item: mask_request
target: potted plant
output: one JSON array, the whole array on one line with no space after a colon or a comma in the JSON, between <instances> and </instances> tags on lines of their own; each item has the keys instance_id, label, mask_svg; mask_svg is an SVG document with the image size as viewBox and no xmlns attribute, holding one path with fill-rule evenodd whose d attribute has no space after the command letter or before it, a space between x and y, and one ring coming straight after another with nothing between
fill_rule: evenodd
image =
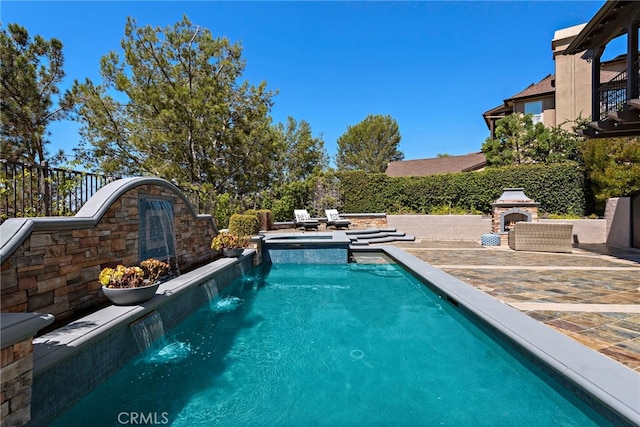
<instances>
[{"instance_id":1,"label":"potted plant","mask_svg":"<svg viewBox=\"0 0 640 427\"><path fill-rule=\"evenodd\" d=\"M152 299L161 282L161 278L167 273L170 267L167 263L151 258L140 263L140 266L129 266L119 265L114 268L107 267L102 270L99 276L99 280L102 285L102 289L105 296L116 305L129 305L136 304Z\"/></svg>"},{"instance_id":2,"label":"potted plant","mask_svg":"<svg viewBox=\"0 0 640 427\"><path fill-rule=\"evenodd\" d=\"M211 248L215 250L222 251L224 256L229 257L237 257L241 255L245 247L247 247L249 239L246 237L226 231L222 231L212 239Z\"/></svg>"}]
</instances>

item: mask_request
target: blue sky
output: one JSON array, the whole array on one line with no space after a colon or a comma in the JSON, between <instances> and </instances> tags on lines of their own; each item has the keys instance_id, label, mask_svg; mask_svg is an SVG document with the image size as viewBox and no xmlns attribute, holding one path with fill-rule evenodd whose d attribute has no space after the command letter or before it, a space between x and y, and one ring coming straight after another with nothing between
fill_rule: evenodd
<instances>
[{"instance_id":1,"label":"blue sky","mask_svg":"<svg viewBox=\"0 0 640 427\"><path fill-rule=\"evenodd\" d=\"M0 6L2 24L19 23L33 35L60 39L64 45L66 84L88 77L99 82L99 58L112 50L119 52L127 15L136 18L138 25L169 26L180 20L185 13L193 23L209 29L214 35L241 42L247 66L243 77L254 85L266 80L269 89L279 90L271 114L275 123L284 122L288 116L309 122L315 136L321 135L331 157L336 154L337 140L350 126L358 123L370 114L390 115L398 122L402 138L399 148L407 160L434 157L440 153L459 155L478 151L489 133L481 114L501 104L503 100L554 72L550 43L556 30L587 22L605 1L514 1L320 2L106 1L19 1L3 0ZM80 142L76 123L61 123L51 127L49 151L54 152L61 148L68 152Z\"/></svg>"}]
</instances>

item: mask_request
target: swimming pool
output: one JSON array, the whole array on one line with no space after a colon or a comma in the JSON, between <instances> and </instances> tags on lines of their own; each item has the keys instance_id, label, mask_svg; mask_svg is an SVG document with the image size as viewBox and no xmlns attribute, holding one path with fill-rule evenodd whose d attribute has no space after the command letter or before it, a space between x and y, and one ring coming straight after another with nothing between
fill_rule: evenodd
<instances>
[{"instance_id":1,"label":"swimming pool","mask_svg":"<svg viewBox=\"0 0 640 427\"><path fill-rule=\"evenodd\" d=\"M267 265L256 268L227 288L228 292L195 312L146 353L139 356L54 422L54 426L139 424L141 420L178 426L241 425L262 426L297 425L457 425L608 425L607 421L545 374L477 326L466 315L396 264L377 263L333 265Z\"/></svg>"}]
</instances>

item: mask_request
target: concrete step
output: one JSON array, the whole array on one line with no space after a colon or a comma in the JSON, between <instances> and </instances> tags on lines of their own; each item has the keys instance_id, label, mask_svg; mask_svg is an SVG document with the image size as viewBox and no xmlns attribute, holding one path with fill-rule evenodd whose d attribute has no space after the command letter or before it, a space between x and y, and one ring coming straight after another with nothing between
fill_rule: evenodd
<instances>
[{"instance_id":1,"label":"concrete step","mask_svg":"<svg viewBox=\"0 0 640 427\"><path fill-rule=\"evenodd\" d=\"M378 233L383 232L394 232L397 230L394 228L386 228L382 229L374 228L368 228L370 229L354 230L348 230L344 232L348 235L361 235Z\"/></svg>"},{"instance_id":2,"label":"concrete step","mask_svg":"<svg viewBox=\"0 0 640 427\"><path fill-rule=\"evenodd\" d=\"M415 240L415 236L410 235L408 236L393 236L378 238L366 240L370 243L386 243L398 241L413 241Z\"/></svg>"},{"instance_id":3,"label":"concrete step","mask_svg":"<svg viewBox=\"0 0 640 427\"><path fill-rule=\"evenodd\" d=\"M352 236L357 238L357 240L365 240L381 238L390 237L401 237L405 235L405 233L403 232L380 232L378 233L372 234L358 235Z\"/></svg>"}]
</instances>

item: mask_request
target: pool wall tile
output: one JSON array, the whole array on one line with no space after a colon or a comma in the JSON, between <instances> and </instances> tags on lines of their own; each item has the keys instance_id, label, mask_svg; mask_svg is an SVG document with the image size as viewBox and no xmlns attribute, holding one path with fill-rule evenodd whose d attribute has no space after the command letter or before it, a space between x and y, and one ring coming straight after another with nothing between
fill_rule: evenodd
<instances>
[{"instance_id":1,"label":"pool wall tile","mask_svg":"<svg viewBox=\"0 0 640 427\"><path fill-rule=\"evenodd\" d=\"M348 248L303 248L283 249L267 247L263 252L263 261L268 263L277 264L346 264L348 261Z\"/></svg>"}]
</instances>

